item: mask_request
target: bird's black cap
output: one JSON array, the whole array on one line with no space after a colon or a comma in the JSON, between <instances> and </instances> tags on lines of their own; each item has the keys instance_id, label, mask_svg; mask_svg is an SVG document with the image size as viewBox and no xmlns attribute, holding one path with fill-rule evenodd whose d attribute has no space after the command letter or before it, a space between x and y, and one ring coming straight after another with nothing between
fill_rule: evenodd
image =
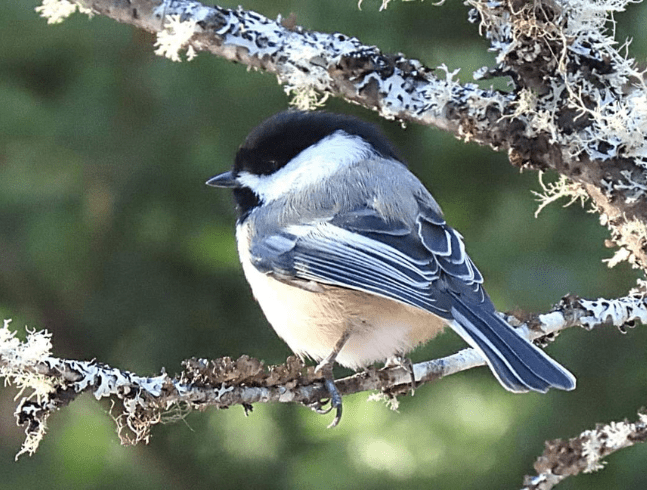
<instances>
[{"instance_id":1,"label":"bird's black cap","mask_svg":"<svg viewBox=\"0 0 647 490\"><path fill-rule=\"evenodd\" d=\"M341 130L348 134L361 137L374 147L383 157L401 160L393 146L378 127L352 116L322 112L308 112L289 110L277 114L267 119L251 131L237 152L233 171L234 175L244 171L258 175L271 174L282 167L304 150L337 131Z\"/></svg>"}]
</instances>

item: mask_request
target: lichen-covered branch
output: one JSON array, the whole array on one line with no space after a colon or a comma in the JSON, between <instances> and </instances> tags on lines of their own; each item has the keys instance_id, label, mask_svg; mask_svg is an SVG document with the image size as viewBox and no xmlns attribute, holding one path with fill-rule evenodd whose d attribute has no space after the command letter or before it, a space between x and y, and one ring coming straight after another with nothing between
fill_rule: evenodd
<instances>
[{"instance_id":1,"label":"lichen-covered branch","mask_svg":"<svg viewBox=\"0 0 647 490\"><path fill-rule=\"evenodd\" d=\"M511 133L507 145L512 163L520 167L555 170L575 184L569 191L572 197L585 190L605 225L611 230L612 238L620 248L611 265L625 259L644 269L647 265L647 141L644 136L647 130L647 88L643 71L638 70L634 61L620 53L627 50L627 43L619 47L608 28L614 12L622 11L629 2L621 0L592 1L588 0L562 1L546 0L530 3L514 1L494 2L470 0L481 26L497 54L497 68L482 70L478 75L484 78L506 74L512 77L516 87L514 104L517 108L512 117L520 130Z\"/></svg>"},{"instance_id":2,"label":"lichen-covered branch","mask_svg":"<svg viewBox=\"0 0 647 490\"><path fill-rule=\"evenodd\" d=\"M47 420L52 413L70 403L81 393L90 392L98 399L108 397L114 401L113 414L118 424L122 443L135 443L148 440L152 426L179 413L208 407L223 408L241 404L248 412L254 403L296 403L320 409L328 394L321 380L312 367L306 367L297 358L289 358L284 365L266 367L261 361L244 356L234 361L226 357L216 360L192 359L184 362L181 374L172 377L164 372L153 377L146 377L117 369L96 361L67 360L51 357L50 335L46 332L31 332L22 343L9 328L9 322L5 321L4 327L0 329L0 376L27 393L20 401L16 413L18 423L26 428L26 440L19 454L34 452L45 433ZM614 325L622 329L638 320L647 325L647 300L637 294L619 299L590 301L571 297L564 298L550 313L529 318L523 323L513 317L508 317L508 321L518 324L518 331L527 338L548 342L561 330L578 324L588 329L600 325ZM342 395L377 390L393 399L410 390L411 374L402 367L372 368L335 382ZM473 349L467 349L445 358L414 364L413 369L417 384L424 384L467 369L484 365L484 359Z\"/></svg>"},{"instance_id":3,"label":"lichen-covered branch","mask_svg":"<svg viewBox=\"0 0 647 490\"><path fill-rule=\"evenodd\" d=\"M603 459L613 453L625 448L647 441L647 414L640 411L638 421L632 422L624 421L598 425L595 429L582 432L579 436L565 441L559 439L547 442L544 452L535 463L536 476L526 476L523 490L549 490L569 476L598 471L604 467Z\"/></svg>"},{"instance_id":4,"label":"lichen-covered branch","mask_svg":"<svg viewBox=\"0 0 647 490\"><path fill-rule=\"evenodd\" d=\"M579 0L503 1L469 0L471 21L480 23L480 31L490 40L492 49L498 53L496 67L486 67L474 73L476 78L510 77L513 87L508 93L482 89L474 84L459 84L444 65L435 70L401 54L387 54L346 34L308 31L295 24L294 20L273 20L239 7L235 10L183 0L45 0L39 11L56 23L81 5L83 11L99 14L158 33L157 53L179 61L179 51L186 48L189 59L202 50L276 75L287 92L306 105L321 96L334 95L375 110L386 117L438 127L462 138L508 151L514 165L542 170L551 169L570 179L573 193L585 190L619 250L611 265L623 259L645 269L647 265L647 140L647 93L643 73L636 68L634 61L620 53L627 45L618 46L607 26L614 12L622 11L631 0Z\"/></svg>"}]
</instances>

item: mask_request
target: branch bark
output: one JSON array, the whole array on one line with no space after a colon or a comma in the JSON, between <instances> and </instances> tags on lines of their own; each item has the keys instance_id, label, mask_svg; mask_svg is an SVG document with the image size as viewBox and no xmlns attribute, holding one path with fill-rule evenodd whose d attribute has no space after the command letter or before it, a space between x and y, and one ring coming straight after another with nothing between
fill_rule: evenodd
<instances>
[{"instance_id":1,"label":"branch bark","mask_svg":"<svg viewBox=\"0 0 647 490\"><path fill-rule=\"evenodd\" d=\"M234 361L227 357L214 360L191 359L184 362L182 374L171 377L163 370L158 376L147 377L114 368L96 361L78 361L52 357L50 338L48 332L31 332L25 342L19 342L5 320L4 328L0 329L0 376L29 392L19 403L16 413L17 422L25 427L26 441L19 454L34 452L45 433L47 420L52 413L70 403L81 393L92 392L97 399L110 398L114 403L113 412L122 442L131 444L148 440L152 426L186 411L210 407L223 408L240 405L250 412L254 403L296 403L318 409L324 405L328 392L312 366L306 368L301 361L291 356L284 365L265 367L261 361L244 356ZM550 313L534 316L523 323L511 316L505 318L517 327L520 334L530 339L538 339L542 342L552 341L559 331L577 325L590 329L603 325L613 325L622 329L638 320L647 324L647 299L633 295L617 299L590 301L566 296ZM393 401L410 390L410 373L401 366L379 369L372 368L335 382L342 395L377 390ZM417 385L422 385L465 370L484 365L484 359L474 349L466 349L448 357L415 364L413 370Z\"/></svg>"},{"instance_id":2,"label":"branch bark","mask_svg":"<svg viewBox=\"0 0 647 490\"><path fill-rule=\"evenodd\" d=\"M546 442L544 452L535 463L536 476L526 476L522 490L549 490L569 476L597 471L603 468L603 458L620 450L638 443L644 443L647 439L647 414L643 412L638 413L639 419L632 423L625 421L599 425L593 430L586 430L577 437L565 441L560 439Z\"/></svg>"}]
</instances>

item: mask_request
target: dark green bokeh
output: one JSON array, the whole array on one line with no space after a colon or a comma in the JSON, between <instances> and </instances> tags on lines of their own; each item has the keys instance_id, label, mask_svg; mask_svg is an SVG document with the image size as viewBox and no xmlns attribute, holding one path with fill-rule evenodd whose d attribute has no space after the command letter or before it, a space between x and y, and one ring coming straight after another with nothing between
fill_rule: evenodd
<instances>
[{"instance_id":1,"label":"dark green bokeh","mask_svg":"<svg viewBox=\"0 0 647 490\"><path fill-rule=\"evenodd\" d=\"M205 179L229 167L237 147L252 126L287 106L287 99L273 76L247 72L245 68L202 53L194 62L177 64L153 55L153 36L105 18L75 15L60 25L49 26L34 12L35 2L7 2L0 15L0 312L17 327L46 328L52 332L56 356L99 360L143 374L177 370L184 358L250 355L279 364L289 353L264 320L247 287L237 261L233 234L234 216L229 193L204 186ZM402 399L399 414L361 395L346 398L342 427L327 431L328 419L294 406L257 406L248 419L241 409L191 414L185 422L155 428L150 446L120 447L105 406L87 395L52 418L49 432L37 455L12 462L23 438L13 419L15 389L4 387L0 393L0 488L258 488L518 488L546 439L573 436L599 422L631 418L646 399L645 329L637 328L624 337L612 328L598 332L568 331L548 351L578 375L578 390L572 393L516 396L505 392L485 369L471 371L418 390L415 397ZM508 165L504 154L456 140L436 130L380 121L375 114L333 99L326 108L351 113L379 123L401 148L411 167L432 190L452 223L465 235L470 252L487 279L488 290L499 308L544 311L568 292L590 297L623 295L636 276L626 265L609 271L600 260L613 254L602 246L608 233L578 206L565 209L553 204L535 220L532 189L538 190L536 173L520 174ZM455 1L438 8L427 2L394 3L380 14L377 0L365 0L361 12L354 1L323 2L313 0L264 2L256 0L242 5L271 17L296 12L298 23L310 29L343 32L388 51L400 51L431 66L461 67L460 80L469 81L473 70L494 60L476 26L466 23L466 7ZM645 446L616 455L602 473L569 479L560 489L645 488ZM632 56L645 60L645 5L632 5L628 14L617 15L619 38L633 37ZM414 353L414 359L437 357L464 347L456 335L449 333Z\"/></svg>"}]
</instances>

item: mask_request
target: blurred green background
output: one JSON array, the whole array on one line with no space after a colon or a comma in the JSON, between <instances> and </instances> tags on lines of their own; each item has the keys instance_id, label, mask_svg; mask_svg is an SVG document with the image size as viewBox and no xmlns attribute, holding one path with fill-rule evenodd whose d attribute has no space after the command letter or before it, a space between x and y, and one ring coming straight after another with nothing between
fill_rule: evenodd
<instances>
[{"instance_id":1,"label":"blurred green background","mask_svg":"<svg viewBox=\"0 0 647 490\"><path fill-rule=\"evenodd\" d=\"M22 331L24 326L52 331L55 356L98 360L143 374L178 371L183 358L250 355L274 364L283 362L289 351L267 324L253 300L238 264L233 233L235 218L230 193L205 187L205 179L230 167L237 147L251 128L288 104L277 79L202 53L191 63L175 63L153 55L154 36L104 18L75 15L60 25L50 26L34 12L35 1L6 2L0 15L0 313ZM416 390L416 396L403 398L398 414L363 394L347 397L341 427L327 431L329 419L297 406L257 406L248 419L241 409L190 414L186 422L156 427L149 445L121 447L105 405L86 395L50 419L49 432L37 454L13 462L24 436L13 420L15 388L0 390L0 489L66 489L337 488L518 488L547 439L574 436L598 422L631 418L646 401L647 330L639 326L624 336L612 328L589 333L571 328L548 351L578 376L578 389L571 393L512 395L503 390L486 369L473 370ZM451 223L463 233L498 308L545 311L568 292L591 298L621 296L634 284L636 273L624 264L610 271L601 261L613 254L602 245L608 233L582 208L552 205L534 220L536 204L530 190L539 188L536 173L513 170L503 153L459 141L435 129L382 121L366 110L332 99L326 109L351 113L379 123L403 151L413 171L431 188ZM461 67L461 81L470 81L472 71L494 60L476 26L466 23L467 8L455 1L438 8L427 2L394 3L380 14L378 0L365 0L360 12L354 0L327 2L311 0L265 2L256 0L242 4L272 18L294 12L300 25L320 31L341 31L390 52L400 51L431 66ZM569 479L560 489L647 488L647 447L641 446L612 457L605 471ZM618 38L634 37L631 54L642 62L647 57L647 9L644 3L616 16ZM465 346L450 332L412 354L415 361L446 355Z\"/></svg>"}]
</instances>

